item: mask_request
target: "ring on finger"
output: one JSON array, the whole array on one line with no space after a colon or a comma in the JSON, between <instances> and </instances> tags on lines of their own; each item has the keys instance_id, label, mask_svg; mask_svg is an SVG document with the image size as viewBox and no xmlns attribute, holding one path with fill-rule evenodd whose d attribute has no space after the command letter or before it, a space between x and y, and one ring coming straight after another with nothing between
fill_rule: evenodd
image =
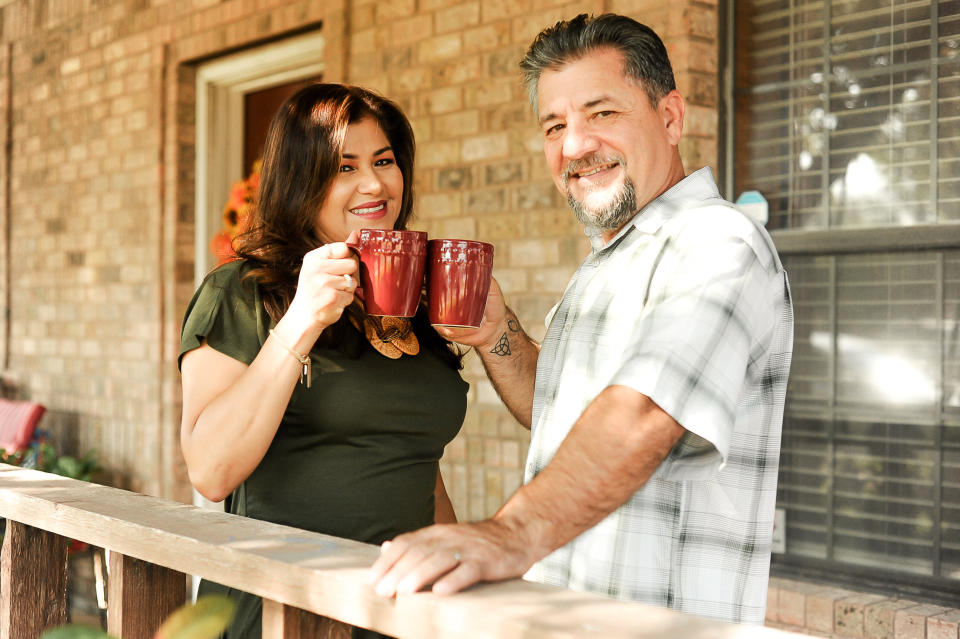
<instances>
[{"instance_id":1,"label":"ring on finger","mask_svg":"<svg viewBox=\"0 0 960 639\"><path fill-rule=\"evenodd\" d=\"M462 563L462 556L460 552L456 551L454 551L453 556L453 558L457 564Z\"/></svg>"},{"instance_id":2,"label":"ring on finger","mask_svg":"<svg viewBox=\"0 0 960 639\"><path fill-rule=\"evenodd\" d=\"M352 288L354 285L354 281L353 277L349 274L344 274L343 276L346 282L346 284L348 288Z\"/></svg>"}]
</instances>

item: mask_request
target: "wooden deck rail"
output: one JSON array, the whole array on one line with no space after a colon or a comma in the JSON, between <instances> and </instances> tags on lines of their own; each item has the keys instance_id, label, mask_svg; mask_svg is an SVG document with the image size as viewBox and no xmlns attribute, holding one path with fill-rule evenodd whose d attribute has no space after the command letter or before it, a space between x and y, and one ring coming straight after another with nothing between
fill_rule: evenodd
<instances>
[{"instance_id":1,"label":"wooden deck rail","mask_svg":"<svg viewBox=\"0 0 960 639\"><path fill-rule=\"evenodd\" d=\"M379 553L375 546L309 532L44 473L0 464L0 516L8 519L2 552L2 581L0 603L0 639L36 639L45 629L66 623L66 537L111 550L108 607L108 632L124 639L149 639L162 620L186 600L186 574L198 575L264 597L264 639L349 636L345 624L369 628L404 639L457 638L495 638L628 637L658 639L782 639L801 636L761 627L728 625L662 609L517 580L480 586L447 598L424 592L388 600L376 596L366 581L367 570Z\"/></svg>"}]
</instances>

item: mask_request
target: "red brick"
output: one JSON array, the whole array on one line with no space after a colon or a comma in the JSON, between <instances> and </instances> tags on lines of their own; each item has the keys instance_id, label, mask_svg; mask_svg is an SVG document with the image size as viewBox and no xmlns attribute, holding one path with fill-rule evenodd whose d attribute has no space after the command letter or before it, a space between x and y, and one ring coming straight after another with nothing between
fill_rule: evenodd
<instances>
[{"instance_id":1,"label":"red brick","mask_svg":"<svg viewBox=\"0 0 960 639\"><path fill-rule=\"evenodd\" d=\"M442 33L461 30L479 23L480 17L480 2L473 1L443 9L437 11L434 16L437 33Z\"/></svg>"},{"instance_id":2,"label":"red brick","mask_svg":"<svg viewBox=\"0 0 960 639\"><path fill-rule=\"evenodd\" d=\"M926 639L927 623L927 618L946 612L948 609L944 607L926 604L902 609L897 611L894 616L894 639Z\"/></svg>"},{"instance_id":3,"label":"red brick","mask_svg":"<svg viewBox=\"0 0 960 639\"><path fill-rule=\"evenodd\" d=\"M927 639L956 639L960 638L960 609L953 609L934 616L927 619Z\"/></svg>"},{"instance_id":4,"label":"red brick","mask_svg":"<svg viewBox=\"0 0 960 639\"><path fill-rule=\"evenodd\" d=\"M864 594L851 596L836 601L834 617L835 621L835 632L838 636L863 638L864 634L864 609L868 606L889 599L881 595Z\"/></svg>"}]
</instances>

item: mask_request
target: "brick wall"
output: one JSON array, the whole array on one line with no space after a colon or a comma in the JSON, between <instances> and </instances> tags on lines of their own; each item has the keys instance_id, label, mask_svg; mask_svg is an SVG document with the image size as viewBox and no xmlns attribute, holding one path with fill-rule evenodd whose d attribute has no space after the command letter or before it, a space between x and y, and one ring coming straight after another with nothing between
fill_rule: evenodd
<instances>
[{"instance_id":1,"label":"brick wall","mask_svg":"<svg viewBox=\"0 0 960 639\"><path fill-rule=\"evenodd\" d=\"M413 121L418 140L417 225L438 237L475 237L495 244L495 275L524 326L536 338L543 337L543 316L559 298L571 274L590 249L578 224L550 180L542 154L542 139L518 76L518 63L530 41L544 27L583 12L616 11L637 17L662 34L670 50L680 88L688 97L686 133L681 150L689 169L715 163L717 132L717 12L715 2L683 2L666 5L660 1L560 2L526 0L506 2L423 0L384 4L360 0L350 5L347 74L349 81L372 87L399 101ZM460 516L473 519L491 515L521 483L529 434L502 407L477 358L469 356L465 375L471 383L470 408L462 433L448 448L443 467L450 494Z\"/></svg>"},{"instance_id":2,"label":"brick wall","mask_svg":"<svg viewBox=\"0 0 960 639\"><path fill-rule=\"evenodd\" d=\"M682 152L689 170L715 163L717 131L717 2L592 1L312 0L122 0L94 4L77 0L14 0L0 4L0 150L10 129L10 152L0 153L0 233L9 228L9 253L0 241L0 354L1 373L16 383L19 394L44 403L49 410L43 424L69 453L98 448L114 484L183 500L191 499L178 449L179 379L175 364L181 315L193 290L194 234L195 69L198 62L304 30L321 29L327 41L325 78L370 86L401 102L414 124L418 140L417 225L434 235L479 238L496 245L496 275L525 326L538 338L544 333L542 319L589 247L546 172L539 135L518 77L517 62L534 35L545 26L581 12L619 11L647 22L666 38L680 87L689 102ZM450 446L443 466L460 517L489 516L520 483L528 434L504 411L474 357L469 357L465 374L471 383L469 412L462 434Z\"/></svg>"},{"instance_id":3,"label":"brick wall","mask_svg":"<svg viewBox=\"0 0 960 639\"><path fill-rule=\"evenodd\" d=\"M766 615L768 626L819 637L869 639L960 639L960 609L865 593L792 580L772 578L770 582Z\"/></svg>"}]
</instances>

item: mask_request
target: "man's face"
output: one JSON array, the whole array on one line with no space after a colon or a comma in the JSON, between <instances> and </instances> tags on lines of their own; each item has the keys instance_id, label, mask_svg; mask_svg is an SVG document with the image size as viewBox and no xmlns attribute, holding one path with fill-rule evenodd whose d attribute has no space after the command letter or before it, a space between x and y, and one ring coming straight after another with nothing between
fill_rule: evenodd
<instances>
[{"instance_id":1,"label":"man's face","mask_svg":"<svg viewBox=\"0 0 960 639\"><path fill-rule=\"evenodd\" d=\"M544 136L544 149L547 162L557 188L565 195L582 224L602 230L608 240L644 206L675 183L678 168L682 179L682 169L675 148L682 128L683 102L678 93L672 92L654 108L641 85L624 77L622 54L608 48L597 50L555 69L543 70L538 83L538 116Z\"/></svg>"}]
</instances>

